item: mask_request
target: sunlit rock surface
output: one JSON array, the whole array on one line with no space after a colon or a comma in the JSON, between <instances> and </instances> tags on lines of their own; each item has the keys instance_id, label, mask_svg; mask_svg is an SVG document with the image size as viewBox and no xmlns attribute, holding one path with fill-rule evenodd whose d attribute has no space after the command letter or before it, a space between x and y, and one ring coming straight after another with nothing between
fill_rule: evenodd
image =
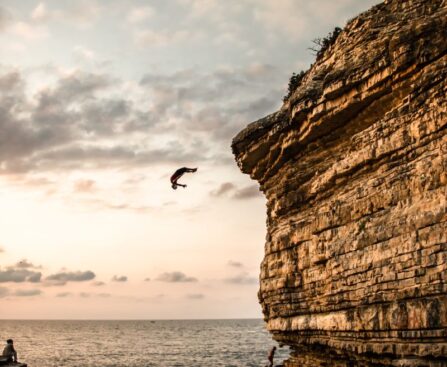
<instances>
[{"instance_id":1,"label":"sunlit rock surface","mask_svg":"<svg viewBox=\"0 0 447 367\"><path fill-rule=\"evenodd\" d=\"M447 78L447 0L391 0L376 6L349 22L334 44L320 57L306 74L301 85L279 111L250 125L235 137L232 146L239 168L258 182L267 199L267 234L264 259L261 266L259 298L268 328L277 340L302 351L304 347L331 347L337 353L357 355L364 365L381 356L389 356L384 365L409 365L420 358L445 365L442 358L447 356ZM305 353L289 362L288 366L305 365ZM365 360L362 356L376 356Z\"/></svg>"}]
</instances>

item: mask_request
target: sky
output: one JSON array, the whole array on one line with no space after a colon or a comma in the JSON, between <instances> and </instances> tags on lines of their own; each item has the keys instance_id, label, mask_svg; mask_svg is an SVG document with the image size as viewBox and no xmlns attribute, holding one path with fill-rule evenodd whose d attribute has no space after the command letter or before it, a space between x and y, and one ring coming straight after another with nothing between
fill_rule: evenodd
<instances>
[{"instance_id":1,"label":"sky","mask_svg":"<svg viewBox=\"0 0 447 367\"><path fill-rule=\"evenodd\" d=\"M308 68L313 61L311 40L325 35L336 26L343 27L348 19L376 4L378 0L155 0L151 1L101 0L0 0L0 242L0 319L170 319L255 318L262 317L257 298L259 266L263 256L265 236L265 201L256 184L238 170L230 149L232 137L249 123L277 110L281 105L290 75ZM181 166L198 167L197 173L186 175L179 181L188 185L186 189L171 190L170 175Z\"/></svg>"}]
</instances>

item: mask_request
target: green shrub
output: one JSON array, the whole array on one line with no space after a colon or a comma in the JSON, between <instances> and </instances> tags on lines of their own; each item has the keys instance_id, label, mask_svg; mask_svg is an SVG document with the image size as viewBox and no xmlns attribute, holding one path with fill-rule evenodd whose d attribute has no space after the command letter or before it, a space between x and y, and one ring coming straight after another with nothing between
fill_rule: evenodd
<instances>
[{"instance_id":1,"label":"green shrub","mask_svg":"<svg viewBox=\"0 0 447 367\"><path fill-rule=\"evenodd\" d=\"M335 43L336 40L342 31L342 29L338 27L335 27L333 31L329 33L326 37L322 38L317 38L313 40L314 46L309 48L312 52L313 51L316 56L317 60L321 57L328 48Z\"/></svg>"},{"instance_id":2,"label":"green shrub","mask_svg":"<svg viewBox=\"0 0 447 367\"><path fill-rule=\"evenodd\" d=\"M283 97L283 102L287 101L296 89L300 86L305 73L304 71L300 71L297 75L297 73L293 73L289 81L288 86L288 91L287 95Z\"/></svg>"},{"instance_id":3,"label":"green shrub","mask_svg":"<svg viewBox=\"0 0 447 367\"><path fill-rule=\"evenodd\" d=\"M318 38L313 40L314 46L309 49L315 53L317 61L331 45L333 45L340 34L342 29L336 26L333 31L329 33L326 37L322 38ZM298 73L293 73L289 81L288 86L288 90L287 95L282 98L285 103L291 96L297 88L301 85L305 72L301 71Z\"/></svg>"}]
</instances>

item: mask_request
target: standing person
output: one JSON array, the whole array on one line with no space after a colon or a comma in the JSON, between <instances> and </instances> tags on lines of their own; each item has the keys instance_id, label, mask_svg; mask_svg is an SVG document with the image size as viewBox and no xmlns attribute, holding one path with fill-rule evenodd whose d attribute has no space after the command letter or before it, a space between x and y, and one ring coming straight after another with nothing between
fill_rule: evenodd
<instances>
[{"instance_id":1,"label":"standing person","mask_svg":"<svg viewBox=\"0 0 447 367\"><path fill-rule=\"evenodd\" d=\"M181 186L185 188L188 186L177 182L183 174L188 173L192 173L197 171L197 168L191 168L183 167L181 168L176 170L174 174L172 175L170 179L172 186L171 186L174 190L177 189L178 186Z\"/></svg>"},{"instance_id":2,"label":"standing person","mask_svg":"<svg viewBox=\"0 0 447 367\"><path fill-rule=\"evenodd\" d=\"M276 346L274 346L270 351L268 355L268 360L270 364L269 367L272 367L273 366L273 362L274 356L276 350Z\"/></svg>"},{"instance_id":3,"label":"standing person","mask_svg":"<svg viewBox=\"0 0 447 367\"><path fill-rule=\"evenodd\" d=\"M3 357L5 357L7 358L7 362L9 363L14 362L12 363L17 363L17 353L14 347L12 339L8 339L6 342L6 344L3 350Z\"/></svg>"}]
</instances>

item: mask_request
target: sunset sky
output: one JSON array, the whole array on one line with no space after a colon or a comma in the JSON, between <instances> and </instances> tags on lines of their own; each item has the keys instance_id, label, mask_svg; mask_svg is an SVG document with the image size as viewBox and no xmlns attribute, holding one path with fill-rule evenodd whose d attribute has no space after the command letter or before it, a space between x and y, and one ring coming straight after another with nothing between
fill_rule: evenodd
<instances>
[{"instance_id":1,"label":"sunset sky","mask_svg":"<svg viewBox=\"0 0 447 367\"><path fill-rule=\"evenodd\" d=\"M291 74L308 68L314 57L309 49L312 39L325 35L336 26L343 27L348 19L380 1L364 0L164 0L142 1L114 0L58 0L41 2L32 0L0 0L0 314L0 318L106 319L215 318L262 317L257 295L259 266L263 255L265 232L265 201L254 182L240 172L234 162L230 147L232 137L249 123L277 110L280 106ZM198 173L186 175L179 181L188 184L188 189L172 190L168 178L180 166L198 167Z\"/></svg>"}]
</instances>

